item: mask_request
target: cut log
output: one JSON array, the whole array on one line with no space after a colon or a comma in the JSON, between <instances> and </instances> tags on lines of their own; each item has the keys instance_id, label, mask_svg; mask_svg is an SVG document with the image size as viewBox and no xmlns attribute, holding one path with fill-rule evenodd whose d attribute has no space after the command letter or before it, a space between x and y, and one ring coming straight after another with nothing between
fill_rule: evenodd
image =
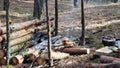
<instances>
[{"instance_id":1,"label":"cut log","mask_svg":"<svg viewBox=\"0 0 120 68\"><path fill-rule=\"evenodd\" d=\"M90 54L90 49L86 48L73 47L68 47L70 48L57 49L54 51L58 51L68 53L72 55L76 55L85 54Z\"/></svg>"},{"instance_id":2,"label":"cut log","mask_svg":"<svg viewBox=\"0 0 120 68\"><path fill-rule=\"evenodd\" d=\"M15 23L11 25L10 26L11 32L14 31L22 29L27 28L33 25L39 25L48 21L44 20L41 21L37 19L36 19L34 20L33 20L21 23ZM0 28L0 30L1 34L0 35L5 33L6 33L6 27L4 27ZM53 18L51 18L50 21L55 19Z\"/></svg>"},{"instance_id":3,"label":"cut log","mask_svg":"<svg viewBox=\"0 0 120 68\"><path fill-rule=\"evenodd\" d=\"M4 58L0 58L0 65L6 65L6 59Z\"/></svg>"},{"instance_id":4,"label":"cut log","mask_svg":"<svg viewBox=\"0 0 120 68\"><path fill-rule=\"evenodd\" d=\"M23 63L24 58L23 57L22 55L17 55L13 57L10 59L10 64L15 65L22 63Z\"/></svg>"},{"instance_id":5,"label":"cut log","mask_svg":"<svg viewBox=\"0 0 120 68\"><path fill-rule=\"evenodd\" d=\"M35 30L39 31L43 30L47 28L47 25L43 24L44 25L41 25L35 28L31 28L25 29L11 33L10 36L10 40L15 39L28 34L35 32ZM7 39L6 36L6 34L5 34L1 36L0 37L0 42L1 42Z\"/></svg>"},{"instance_id":6,"label":"cut log","mask_svg":"<svg viewBox=\"0 0 120 68\"><path fill-rule=\"evenodd\" d=\"M10 40L21 37L21 36L31 33L33 31L28 30L30 31L26 31L25 29L18 31L11 34L10 35ZM7 39L6 34L5 34L1 36L0 37L1 38L0 41L1 42ZM32 29L31 28L31 30L32 30Z\"/></svg>"},{"instance_id":7,"label":"cut log","mask_svg":"<svg viewBox=\"0 0 120 68\"><path fill-rule=\"evenodd\" d=\"M0 58L4 58L6 53L4 49L0 48Z\"/></svg>"},{"instance_id":8,"label":"cut log","mask_svg":"<svg viewBox=\"0 0 120 68\"><path fill-rule=\"evenodd\" d=\"M37 56L37 58L33 64L33 66L45 65L46 63L45 59L43 59L43 58L39 56L38 58Z\"/></svg>"},{"instance_id":9,"label":"cut log","mask_svg":"<svg viewBox=\"0 0 120 68\"><path fill-rule=\"evenodd\" d=\"M15 39L10 41L10 46L13 47L11 46L16 45L27 41L33 38L32 37L33 34L29 34L27 35L26 35L22 37Z\"/></svg>"},{"instance_id":10,"label":"cut log","mask_svg":"<svg viewBox=\"0 0 120 68\"><path fill-rule=\"evenodd\" d=\"M104 55L100 56L100 62L103 63L111 63L117 60L119 60L120 62L120 59L118 58L107 56L102 56Z\"/></svg>"},{"instance_id":11,"label":"cut log","mask_svg":"<svg viewBox=\"0 0 120 68\"><path fill-rule=\"evenodd\" d=\"M10 53L12 54L21 50L23 50L26 45L24 44L20 44L16 45L12 46L14 47L10 47L10 51L11 49Z\"/></svg>"},{"instance_id":12,"label":"cut log","mask_svg":"<svg viewBox=\"0 0 120 68\"><path fill-rule=\"evenodd\" d=\"M33 39L35 40L31 40L26 42L22 44L15 45L11 47L10 48L11 52L10 50L11 54L13 54L16 52L19 52L20 51L28 48L32 46L38 42L38 39ZM34 42L33 43L33 41L34 41Z\"/></svg>"},{"instance_id":13,"label":"cut log","mask_svg":"<svg viewBox=\"0 0 120 68\"><path fill-rule=\"evenodd\" d=\"M23 52L18 55L14 56L12 56L12 58L10 60L10 64L15 65L22 63L23 63L23 60L25 62L30 61L31 62L35 60L36 56L39 56L39 52L41 52L39 50L35 50L31 48L29 48L27 49L23 51L21 51ZM24 59L25 56L25 61ZM26 57L27 56L29 57Z\"/></svg>"},{"instance_id":14,"label":"cut log","mask_svg":"<svg viewBox=\"0 0 120 68\"><path fill-rule=\"evenodd\" d=\"M34 59L36 55L36 57L39 56L40 50L39 46L41 45L39 45L38 44L30 48L28 48L21 52L19 55L23 56L27 56L26 55L30 57L27 58L29 61L33 61L33 57ZM55 36L57 37L53 37L52 40L54 41L62 36ZM17 62L16 58L14 58L15 62L14 60L14 64L18 64L18 60ZM34 64L37 65L38 65L42 62L37 62L40 60L36 61L37 63ZM13 65L13 60L11 61L12 63ZM37 46L39 47L37 48L36 49ZM31 55L32 56L30 56L30 55Z\"/></svg>"},{"instance_id":15,"label":"cut log","mask_svg":"<svg viewBox=\"0 0 120 68\"><path fill-rule=\"evenodd\" d=\"M52 50L51 53L52 59L55 60L63 59L68 57L70 55L68 53L58 52L56 52ZM43 53L42 52L41 57L47 60L49 59L48 55L48 51L46 50L47 51Z\"/></svg>"},{"instance_id":16,"label":"cut log","mask_svg":"<svg viewBox=\"0 0 120 68\"><path fill-rule=\"evenodd\" d=\"M10 41L10 45L11 47L18 44L28 41L28 40L32 39L35 34L29 34L27 35L26 35L16 39ZM47 34L47 30L45 30L41 32L44 34ZM41 35L42 34L38 34L40 38ZM53 30L52 31L53 33ZM36 37L37 37L37 36L36 35Z\"/></svg>"},{"instance_id":17,"label":"cut log","mask_svg":"<svg viewBox=\"0 0 120 68\"><path fill-rule=\"evenodd\" d=\"M31 53L32 54L25 55L24 58L24 63L32 63L36 58L36 56L35 55Z\"/></svg>"}]
</instances>

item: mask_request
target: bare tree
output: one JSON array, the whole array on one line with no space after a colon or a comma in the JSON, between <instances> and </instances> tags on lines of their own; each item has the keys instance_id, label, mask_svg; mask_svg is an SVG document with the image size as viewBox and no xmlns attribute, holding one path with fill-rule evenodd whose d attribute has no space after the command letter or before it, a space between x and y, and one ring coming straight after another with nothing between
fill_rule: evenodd
<instances>
[{"instance_id":1,"label":"bare tree","mask_svg":"<svg viewBox=\"0 0 120 68\"><path fill-rule=\"evenodd\" d=\"M34 6L33 17L38 17L36 18L40 19L42 12L42 11L44 4L44 0L34 0Z\"/></svg>"},{"instance_id":2,"label":"bare tree","mask_svg":"<svg viewBox=\"0 0 120 68\"><path fill-rule=\"evenodd\" d=\"M84 0L81 0L81 19L82 29L82 33L81 37L82 45L85 45L85 25L84 12Z\"/></svg>"}]
</instances>

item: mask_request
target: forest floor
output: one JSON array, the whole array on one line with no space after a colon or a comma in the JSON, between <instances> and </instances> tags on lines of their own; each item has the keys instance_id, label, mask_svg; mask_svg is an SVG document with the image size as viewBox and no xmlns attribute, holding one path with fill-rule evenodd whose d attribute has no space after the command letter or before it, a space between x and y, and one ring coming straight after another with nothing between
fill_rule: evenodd
<instances>
[{"instance_id":1,"label":"forest floor","mask_svg":"<svg viewBox=\"0 0 120 68\"><path fill-rule=\"evenodd\" d=\"M85 19L86 33L85 33L87 37L89 37L92 41L92 42L88 44L87 43L85 47L99 48L100 44L101 46L101 41L103 36L113 36L117 38L120 38L120 3L112 3L103 5L95 6L97 5L92 5L88 3L89 4L85 4ZM59 3L59 33L60 35L69 37L70 39L77 38L81 36L81 21L80 23L81 15L80 5L79 8L74 8L71 2L69 2L64 0L60 0ZM33 12L33 0L11 0L10 3L10 19L11 19L13 23L17 23L34 19L32 16ZM51 1L49 0L49 14L50 16L54 16L54 1L52 0ZM5 23L5 15L3 14L0 15L0 20L1 24ZM2 11L3 4L3 0L0 0L0 11ZM80 58L75 56L71 58L78 59ZM100 30L102 31L94 34L94 32L98 31ZM45 12L43 12L43 17L45 17ZM87 62L86 60L85 62ZM22 68L21 66L20 68Z\"/></svg>"}]
</instances>

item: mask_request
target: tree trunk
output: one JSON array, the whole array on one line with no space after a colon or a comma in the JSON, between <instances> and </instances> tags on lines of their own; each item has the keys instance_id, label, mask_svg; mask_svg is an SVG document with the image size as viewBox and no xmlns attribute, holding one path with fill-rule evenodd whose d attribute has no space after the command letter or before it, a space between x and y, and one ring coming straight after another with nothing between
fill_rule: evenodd
<instances>
[{"instance_id":1,"label":"tree trunk","mask_svg":"<svg viewBox=\"0 0 120 68\"><path fill-rule=\"evenodd\" d=\"M55 0L55 37L58 33L58 0Z\"/></svg>"},{"instance_id":2,"label":"tree trunk","mask_svg":"<svg viewBox=\"0 0 120 68\"><path fill-rule=\"evenodd\" d=\"M7 10L6 9L7 0L4 0L3 10Z\"/></svg>"},{"instance_id":3,"label":"tree trunk","mask_svg":"<svg viewBox=\"0 0 120 68\"><path fill-rule=\"evenodd\" d=\"M81 0L81 19L82 29L82 33L81 38L82 44L84 47L85 43L85 25L84 12L84 0Z\"/></svg>"},{"instance_id":4,"label":"tree trunk","mask_svg":"<svg viewBox=\"0 0 120 68\"><path fill-rule=\"evenodd\" d=\"M42 11L44 4L44 0L34 0L34 8L33 17L38 17L36 18L40 19L42 12Z\"/></svg>"}]
</instances>

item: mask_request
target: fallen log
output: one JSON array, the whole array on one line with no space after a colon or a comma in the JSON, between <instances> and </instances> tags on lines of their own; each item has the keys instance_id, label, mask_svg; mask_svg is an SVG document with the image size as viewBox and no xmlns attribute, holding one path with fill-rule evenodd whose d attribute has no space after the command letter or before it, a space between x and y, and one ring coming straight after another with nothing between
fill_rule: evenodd
<instances>
[{"instance_id":1,"label":"fallen log","mask_svg":"<svg viewBox=\"0 0 120 68\"><path fill-rule=\"evenodd\" d=\"M41 21L37 19L36 19L34 20L33 20L21 23L15 23L11 25L10 24L10 28L11 32L18 30L22 30L21 29L27 28L33 25L39 25L48 21L44 20ZM5 32L6 34L6 27L2 27L1 29L0 27L0 33L1 31L0 35L4 34ZM54 18L51 18L50 21L54 20Z\"/></svg>"},{"instance_id":2,"label":"fallen log","mask_svg":"<svg viewBox=\"0 0 120 68\"><path fill-rule=\"evenodd\" d=\"M68 47L70 48L57 49L54 50L57 51L68 53L71 55L75 55L86 54L90 54L90 49L86 48L74 47Z\"/></svg>"},{"instance_id":3,"label":"fallen log","mask_svg":"<svg viewBox=\"0 0 120 68\"><path fill-rule=\"evenodd\" d=\"M47 28L47 25L43 24L44 25L41 25L37 27L25 29L18 31L16 31L10 34L10 40L12 40L20 37L34 32L37 31L35 30L39 31L43 30ZM5 33L4 35L0 36L0 42L5 41L6 41L7 38Z\"/></svg>"},{"instance_id":4,"label":"fallen log","mask_svg":"<svg viewBox=\"0 0 120 68\"><path fill-rule=\"evenodd\" d=\"M120 59L118 58L107 56L102 56L104 55L100 56L100 62L103 63L111 63L117 60L119 60L120 62Z\"/></svg>"}]
</instances>

